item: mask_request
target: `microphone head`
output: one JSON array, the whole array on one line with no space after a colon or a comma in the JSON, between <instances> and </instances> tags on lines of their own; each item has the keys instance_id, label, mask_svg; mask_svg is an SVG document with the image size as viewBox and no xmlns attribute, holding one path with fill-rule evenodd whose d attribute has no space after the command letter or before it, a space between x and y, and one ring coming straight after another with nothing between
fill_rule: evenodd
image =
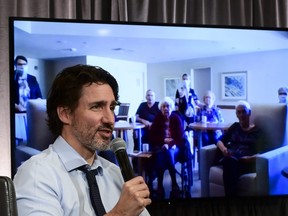
<instances>
[{"instance_id":1,"label":"microphone head","mask_svg":"<svg viewBox=\"0 0 288 216\"><path fill-rule=\"evenodd\" d=\"M126 145L125 141L121 138L116 138L112 140L110 144L110 146L111 150L115 153L120 150L126 150Z\"/></svg>"}]
</instances>

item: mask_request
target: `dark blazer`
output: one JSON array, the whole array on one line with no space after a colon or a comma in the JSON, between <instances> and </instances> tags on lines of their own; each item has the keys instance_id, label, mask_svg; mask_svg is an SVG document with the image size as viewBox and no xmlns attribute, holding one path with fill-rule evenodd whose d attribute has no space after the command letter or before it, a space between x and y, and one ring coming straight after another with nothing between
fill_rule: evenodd
<instances>
[{"instance_id":1,"label":"dark blazer","mask_svg":"<svg viewBox=\"0 0 288 216\"><path fill-rule=\"evenodd\" d=\"M27 82L29 86L30 90L30 98L28 99L33 99L42 98L42 94L39 85L35 76L28 74L27 75ZM19 104L19 88L18 77L17 75L14 81L15 90L14 94L14 98L15 104Z\"/></svg>"}]
</instances>

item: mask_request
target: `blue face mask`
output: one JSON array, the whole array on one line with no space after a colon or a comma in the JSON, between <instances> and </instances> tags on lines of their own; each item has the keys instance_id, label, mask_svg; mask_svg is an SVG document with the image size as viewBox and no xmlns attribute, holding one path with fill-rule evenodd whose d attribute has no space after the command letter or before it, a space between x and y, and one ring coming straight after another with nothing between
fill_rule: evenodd
<instances>
[{"instance_id":1,"label":"blue face mask","mask_svg":"<svg viewBox=\"0 0 288 216\"><path fill-rule=\"evenodd\" d=\"M278 96L279 100L279 103L287 103L287 95L280 95Z\"/></svg>"}]
</instances>

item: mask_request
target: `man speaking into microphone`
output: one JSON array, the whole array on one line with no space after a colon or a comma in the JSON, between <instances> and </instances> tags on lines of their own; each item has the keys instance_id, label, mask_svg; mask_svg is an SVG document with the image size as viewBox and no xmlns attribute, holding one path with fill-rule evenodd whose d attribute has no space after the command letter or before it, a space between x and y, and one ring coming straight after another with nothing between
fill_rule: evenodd
<instances>
[{"instance_id":1,"label":"man speaking into microphone","mask_svg":"<svg viewBox=\"0 0 288 216\"><path fill-rule=\"evenodd\" d=\"M116 165L97 155L97 151L109 150L114 124L114 110L118 103L118 84L114 77L109 73L101 68L87 65L76 65L67 68L57 75L48 94L47 103L48 126L53 133L59 137L47 149L23 163L19 168L14 178L19 215L49 215L53 216L68 215L74 216L110 215L145 216L149 214L145 207L151 203L149 188L141 176L134 177L133 173L126 173L128 177L123 179L120 168Z\"/></svg>"}]
</instances>

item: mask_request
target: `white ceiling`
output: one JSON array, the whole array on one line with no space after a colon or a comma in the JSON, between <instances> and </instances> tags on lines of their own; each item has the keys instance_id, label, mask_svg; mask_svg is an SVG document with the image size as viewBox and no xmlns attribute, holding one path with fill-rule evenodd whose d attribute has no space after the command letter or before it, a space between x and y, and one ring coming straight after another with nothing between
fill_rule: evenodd
<instances>
[{"instance_id":1,"label":"white ceiling","mask_svg":"<svg viewBox=\"0 0 288 216\"><path fill-rule=\"evenodd\" d=\"M73 22L16 21L14 30L15 42L15 55L24 55L30 58L51 59L74 56L84 56L88 55L106 57L139 62L150 63L188 59L203 58L252 52L256 52L288 48L287 37L288 35L286 31L259 30L245 29L220 28L173 26L138 25L132 24L127 25L122 24L79 23Z\"/></svg>"}]
</instances>

